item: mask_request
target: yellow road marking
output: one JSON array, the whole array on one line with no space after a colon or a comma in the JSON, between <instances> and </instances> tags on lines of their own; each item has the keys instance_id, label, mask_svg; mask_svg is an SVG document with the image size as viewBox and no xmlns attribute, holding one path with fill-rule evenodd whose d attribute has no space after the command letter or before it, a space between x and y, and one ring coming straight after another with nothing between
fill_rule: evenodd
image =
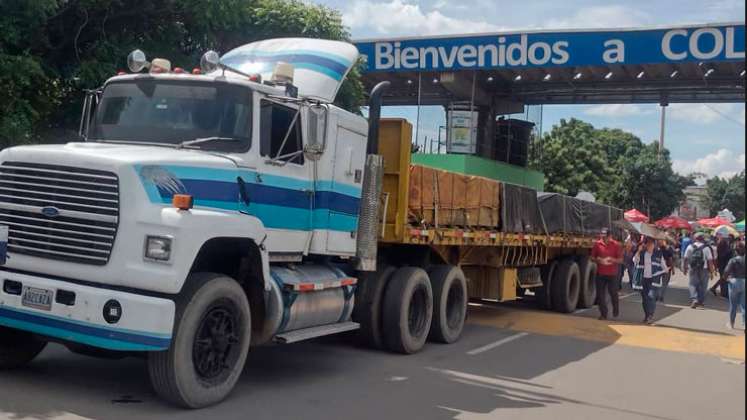
<instances>
[{"instance_id":1,"label":"yellow road marking","mask_svg":"<svg viewBox=\"0 0 747 420\"><path fill-rule=\"evenodd\" d=\"M536 311L511 309L489 306L470 307L469 322L480 325L553 336L564 336L613 344L617 344L671 351L712 355L732 359L745 360L745 337L682 330L672 327L639 325L619 322L601 321L588 318Z\"/></svg>"}]
</instances>

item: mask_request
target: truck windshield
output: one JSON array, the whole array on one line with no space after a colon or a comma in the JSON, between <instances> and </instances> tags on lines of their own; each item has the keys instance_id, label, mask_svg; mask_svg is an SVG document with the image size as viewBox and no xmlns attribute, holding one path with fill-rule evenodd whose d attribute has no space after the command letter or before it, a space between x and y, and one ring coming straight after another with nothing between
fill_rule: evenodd
<instances>
[{"instance_id":1,"label":"truck windshield","mask_svg":"<svg viewBox=\"0 0 747 420\"><path fill-rule=\"evenodd\" d=\"M252 107L252 94L250 89L225 83L143 79L109 83L105 88L93 119L90 140L154 143L176 145L187 142L191 147L217 151L234 152L249 150L251 143Z\"/></svg>"}]
</instances>

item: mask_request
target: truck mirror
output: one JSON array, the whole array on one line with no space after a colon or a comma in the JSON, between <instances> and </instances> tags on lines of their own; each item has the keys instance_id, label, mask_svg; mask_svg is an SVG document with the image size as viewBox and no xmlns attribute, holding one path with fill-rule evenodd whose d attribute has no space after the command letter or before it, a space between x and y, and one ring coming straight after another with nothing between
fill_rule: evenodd
<instances>
[{"instance_id":1,"label":"truck mirror","mask_svg":"<svg viewBox=\"0 0 747 420\"><path fill-rule=\"evenodd\" d=\"M306 140L304 146L304 152L305 158L314 161L319 160L324 152L326 145L327 111L327 106L320 104L315 104L307 107L306 118Z\"/></svg>"},{"instance_id":2,"label":"truck mirror","mask_svg":"<svg viewBox=\"0 0 747 420\"><path fill-rule=\"evenodd\" d=\"M100 100L101 96L101 88L96 90L87 90L84 98L81 117L78 134L83 140L87 140L89 128L94 111Z\"/></svg>"}]
</instances>

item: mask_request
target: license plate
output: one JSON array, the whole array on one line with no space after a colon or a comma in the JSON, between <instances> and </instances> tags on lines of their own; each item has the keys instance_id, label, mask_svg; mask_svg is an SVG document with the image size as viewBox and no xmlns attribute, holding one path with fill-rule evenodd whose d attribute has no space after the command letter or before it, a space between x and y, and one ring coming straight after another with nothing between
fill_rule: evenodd
<instances>
[{"instance_id":1,"label":"license plate","mask_svg":"<svg viewBox=\"0 0 747 420\"><path fill-rule=\"evenodd\" d=\"M24 287L22 298L22 305L33 308L49 311L51 310L54 292L50 290L34 288L32 287Z\"/></svg>"}]
</instances>

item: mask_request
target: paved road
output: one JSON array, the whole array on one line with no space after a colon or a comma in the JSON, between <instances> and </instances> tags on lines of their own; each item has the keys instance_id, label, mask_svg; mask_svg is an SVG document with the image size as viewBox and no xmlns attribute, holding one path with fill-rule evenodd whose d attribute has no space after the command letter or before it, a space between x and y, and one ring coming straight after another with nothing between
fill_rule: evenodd
<instances>
[{"instance_id":1,"label":"paved road","mask_svg":"<svg viewBox=\"0 0 747 420\"><path fill-rule=\"evenodd\" d=\"M471 306L470 322L460 343L449 346L430 344L422 353L412 356L395 355L359 348L346 337L327 338L293 345L261 348L250 352L250 363L232 398L217 407L199 411L181 411L160 403L150 389L144 362L136 359L105 361L73 355L58 346L52 346L26 371L0 372L0 418L87 419L348 419L362 420L433 419L481 420L486 419L694 419L745 419L744 336L725 329L725 301L711 298L709 310L689 310L686 290L675 287L658 313L657 326L649 327L625 321L641 321L640 297L624 293L622 321L597 322L595 310L566 315L534 311L528 302L503 305L487 303Z\"/></svg>"}]
</instances>

